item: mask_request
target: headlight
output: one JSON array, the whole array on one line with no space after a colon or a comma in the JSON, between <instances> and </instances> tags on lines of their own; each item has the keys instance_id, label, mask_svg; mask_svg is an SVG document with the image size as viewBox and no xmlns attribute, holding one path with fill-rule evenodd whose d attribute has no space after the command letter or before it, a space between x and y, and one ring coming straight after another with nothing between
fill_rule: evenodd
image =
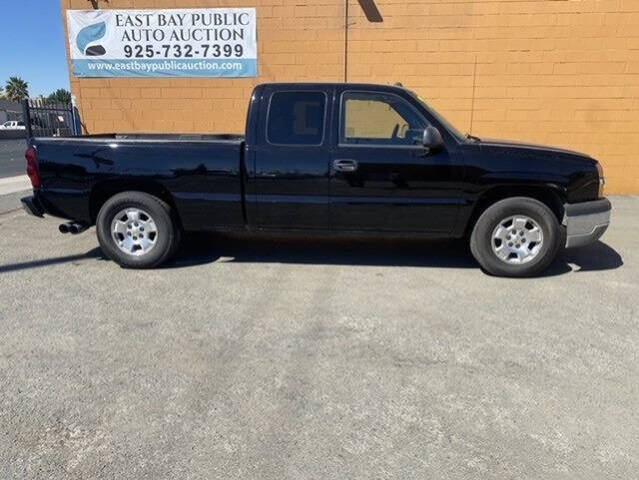
<instances>
[{"instance_id":1,"label":"headlight","mask_svg":"<svg viewBox=\"0 0 639 480\"><path fill-rule=\"evenodd\" d=\"M602 167L600 163L598 161L597 164L596 163L599 179L599 189L598 194L599 198L603 198L603 194L605 182L605 180Z\"/></svg>"}]
</instances>

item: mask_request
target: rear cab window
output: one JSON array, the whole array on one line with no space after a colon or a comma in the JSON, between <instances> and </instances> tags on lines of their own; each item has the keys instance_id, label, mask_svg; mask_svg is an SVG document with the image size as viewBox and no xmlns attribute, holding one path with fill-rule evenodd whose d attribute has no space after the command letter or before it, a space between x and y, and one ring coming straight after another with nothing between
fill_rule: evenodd
<instances>
[{"instance_id":1,"label":"rear cab window","mask_svg":"<svg viewBox=\"0 0 639 480\"><path fill-rule=\"evenodd\" d=\"M273 93L270 99L267 117L267 125L266 138L267 142L273 145L319 145L323 143L325 128L327 99L325 93L320 91L283 91Z\"/></svg>"}]
</instances>

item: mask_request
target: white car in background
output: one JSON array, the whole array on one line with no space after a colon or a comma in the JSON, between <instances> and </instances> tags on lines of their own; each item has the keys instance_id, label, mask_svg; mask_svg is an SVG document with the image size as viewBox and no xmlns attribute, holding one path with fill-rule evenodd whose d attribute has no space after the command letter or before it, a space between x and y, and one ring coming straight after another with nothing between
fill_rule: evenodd
<instances>
[{"instance_id":1,"label":"white car in background","mask_svg":"<svg viewBox=\"0 0 639 480\"><path fill-rule=\"evenodd\" d=\"M0 125L0 130L26 130L25 122L21 121L8 121Z\"/></svg>"}]
</instances>

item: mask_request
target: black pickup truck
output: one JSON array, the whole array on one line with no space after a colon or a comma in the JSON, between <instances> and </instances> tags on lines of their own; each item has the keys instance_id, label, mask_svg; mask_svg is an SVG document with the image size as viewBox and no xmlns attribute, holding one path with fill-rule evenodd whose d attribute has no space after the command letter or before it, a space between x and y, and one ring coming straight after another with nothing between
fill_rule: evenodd
<instances>
[{"instance_id":1,"label":"black pickup truck","mask_svg":"<svg viewBox=\"0 0 639 480\"><path fill-rule=\"evenodd\" d=\"M149 268L163 263L176 251L183 231L267 230L434 237L468 238L473 255L488 273L507 276L528 276L544 271L562 247L575 247L595 242L608 227L611 205L602 195L604 179L599 162L584 154L553 148L477 138L460 133L416 95L403 87L362 84L268 84L257 86L250 100L245 135L157 135L117 134L64 138L30 138L27 153L27 171L34 188L33 196L23 199L24 209L36 216L48 214L70 220L60 226L60 232L78 233L95 224L100 245L106 255L124 267Z\"/></svg>"}]
</instances>

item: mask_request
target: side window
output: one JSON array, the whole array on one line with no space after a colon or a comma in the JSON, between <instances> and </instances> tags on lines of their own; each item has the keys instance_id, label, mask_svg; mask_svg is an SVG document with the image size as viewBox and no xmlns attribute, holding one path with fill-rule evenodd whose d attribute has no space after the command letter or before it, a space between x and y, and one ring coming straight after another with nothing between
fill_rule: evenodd
<instances>
[{"instance_id":1,"label":"side window","mask_svg":"<svg viewBox=\"0 0 639 480\"><path fill-rule=\"evenodd\" d=\"M400 97L392 94L355 92L345 92L342 97L342 116L340 130L340 143L351 144L415 145L419 143L426 125L425 120L409 103Z\"/></svg>"},{"instance_id":2,"label":"side window","mask_svg":"<svg viewBox=\"0 0 639 480\"><path fill-rule=\"evenodd\" d=\"M323 141L325 117L326 97L323 92L301 91L277 92L271 96L267 121L267 141L272 144L281 145L320 145Z\"/></svg>"}]
</instances>

